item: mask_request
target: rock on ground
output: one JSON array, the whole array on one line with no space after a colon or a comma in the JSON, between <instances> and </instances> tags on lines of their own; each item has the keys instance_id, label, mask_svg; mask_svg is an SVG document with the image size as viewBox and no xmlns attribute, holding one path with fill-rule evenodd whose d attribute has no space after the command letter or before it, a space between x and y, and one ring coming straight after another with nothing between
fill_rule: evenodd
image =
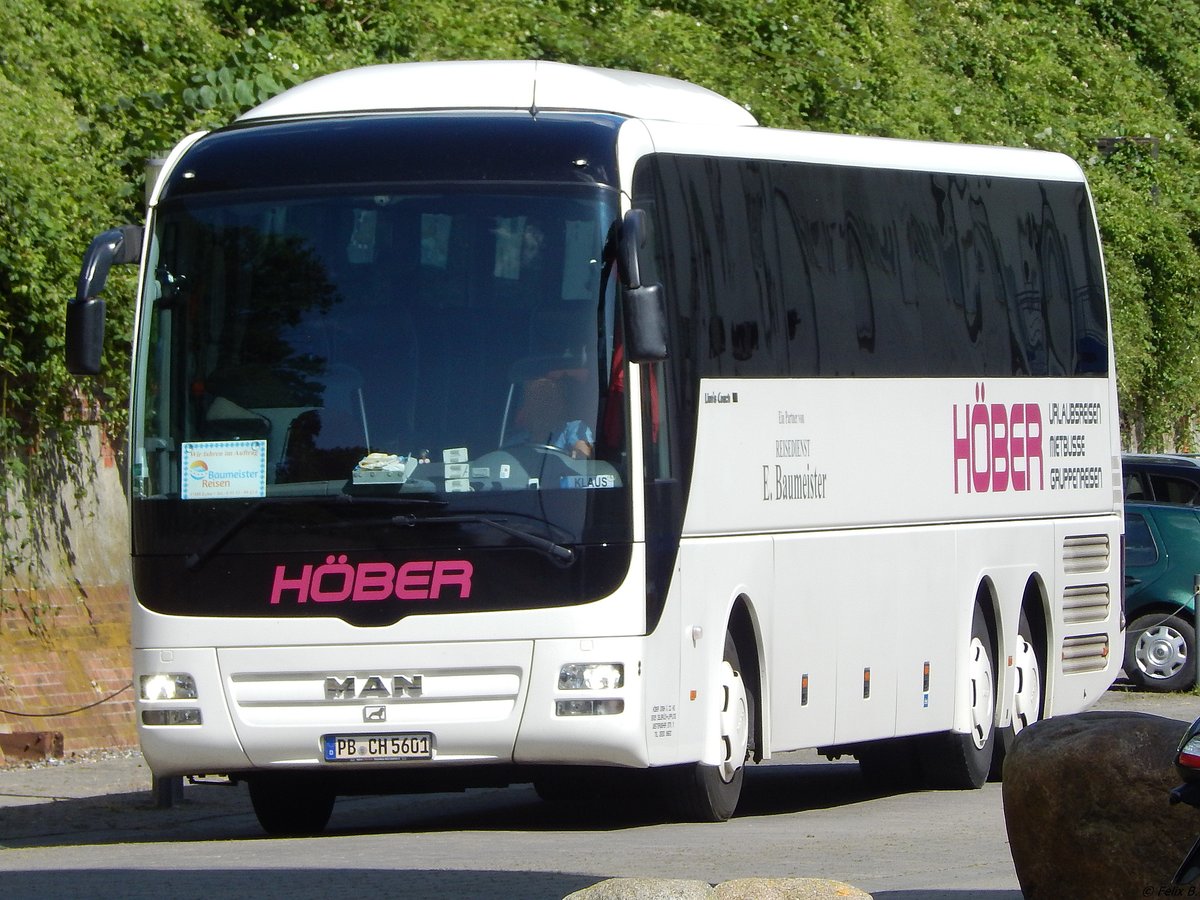
<instances>
[{"instance_id":1,"label":"rock on ground","mask_svg":"<svg viewBox=\"0 0 1200 900\"><path fill-rule=\"evenodd\" d=\"M1020 732L1008 754L1003 771L1003 801L1007 831L1017 876L1026 900L1072 896L1121 900L1132 897L1165 896L1174 872L1200 831L1200 810L1184 805L1169 805L1168 792L1179 783L1173 764L1175 749L1188 723L1140 713L1098 711L1044 720Z\"/></svg>"},{"instance_id":2,"label":"rock on ground","mask_svg":"<svg viewBox=\"0 0 1200 900\"><path fill-rule=\"evenodd\" d=\"M843 898L870 898L870 894L840 882L810 878L747 878L728 881L714 887L703 881L645 878L617 878L606 880L571 894L563 900L839 900Z\"/></svg>"}]
</instances>

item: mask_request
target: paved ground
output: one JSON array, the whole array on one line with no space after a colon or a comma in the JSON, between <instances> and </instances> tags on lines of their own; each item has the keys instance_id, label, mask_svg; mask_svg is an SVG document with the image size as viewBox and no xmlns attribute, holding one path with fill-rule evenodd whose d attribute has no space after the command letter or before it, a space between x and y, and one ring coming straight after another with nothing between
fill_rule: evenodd
<instances>
[{"instance_id":1,"label":"paved ground","mask_svg":"<svg viewBox=\"0 0 1200 900\"><path fill-rule=\"evenodd\" d=\"M0 810L20 806L52 805L62 800L97 799L95 804L68 804L86 827L95 828L106 810L115 807L105 799L123 795L120 805L124 810L127 794L145 793L143 806L149 811L154 808L150 770L136 749L116 752L99 752L59 761L21 764L0 768ZM1200 715L1200 697L1192 694L1152 694L1117 684L1096 703L1096 709L1128 709L1188 722ZM203 797L215 813L224 809L245 808L245 800L234 791L222 802L224 791L187 787L188 798ZM0 839L13 838L12 825L17 816L0 816ZM32 824L32 815L18 817Z\"/></svg>"},{"instance_id":2,"label":"paved ground","mask_svg":"<svg viewBox=\"0 0 1200 900\"><path fill-rule=\"evenodd\" d=\"M169 826L185 829L213 816L249 813L243 791L187 786L187 809L155 810L150 771L137 751L115 753L95 753L73 759L0 768L0 849L6 841L34 836L103 830L136 832ZM1134 691L1119 685L1108 692L1094 708L1139 711L1179 720L1181 734L1185 724L1200 715L1200 696L1189 694L1156 694Z\"/></svg>"},{"instance_id":3,"label":"paved ground","mask_svg":"<svg viewBox=\"0 0 1200 900\"><path fill-rule=\"evenodd\" d=\"M151 801L151 775L139 752L138 751L98 752L64 760L32 764L12 765L0 768L0 808L54 803L61 800L104 797L108 795L147 792L147 804ZM1200 715L1200 696L1192 694L1158 694L1133 690L1118 683L1093 708L1138 711L1189 722ZM0 825L0 838L4 837L7 829ZM214 790L204 790L205 795L222 793Z\"/></svg>"}]
</instances>

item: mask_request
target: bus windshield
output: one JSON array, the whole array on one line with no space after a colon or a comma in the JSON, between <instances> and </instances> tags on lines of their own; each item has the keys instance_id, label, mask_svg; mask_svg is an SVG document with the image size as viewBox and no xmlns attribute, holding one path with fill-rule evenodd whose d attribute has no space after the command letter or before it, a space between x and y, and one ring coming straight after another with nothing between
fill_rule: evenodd
<instances>
[{"instance_id":1,"label":"bus windshield","mask_svg":"<svg viewBox=\"0 0 1200 900\"><path fill-rule=\"evenodd\" d=\"M133 451L135 552L170 552L172 540L150 509L188 518L202 510L217 532L252 502L314 500L334 498L396 504L397 509L436 509L442 515L511 513L550 522L560 541L612 540L628 533L626 416L615 371L614 292L605 266L605 242L617 213L616 191L597 185L480 185L476 182L397 188L294 189L205 195L163 201L154 224L140 326ZM483 543L511 541L503 529L482 529L478 538Z\"/></svg>"}]
</instances>

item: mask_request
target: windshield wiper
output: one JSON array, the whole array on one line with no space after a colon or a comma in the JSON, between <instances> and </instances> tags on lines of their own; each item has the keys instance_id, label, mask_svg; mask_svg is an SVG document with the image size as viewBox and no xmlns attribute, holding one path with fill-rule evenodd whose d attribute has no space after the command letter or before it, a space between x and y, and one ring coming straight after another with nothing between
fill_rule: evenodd
<instances>
[{"instance_id":1,"label":"windshield wiper","mask_svg":"<svg viewBox=\"0 0 1200 900\"><path fill-rule=\"evenodd\" d=\"M538 536L506 524L503 520L494 519L475 514L468 514L428 517L419 517L411 514L394 516L388 521L398 526L415 526L419 524L481 524L491 527L517 539L545 553L562 566L569 565L575 560L575 551L569 547Z\"/></svg>"},{"instance_id":2,"label":"windshield wiper","mask_svg":"<svg viewBox=\"0 0 1200 900\"><path fill-rule=\"evenodd\" d=\"M447 505L447 501L417 498L389 497L359 497L343 494L329 496L300 496L259 499L248 507L216 536L199 550L189 555L185 562L185 568L190 571L204 564L265 507L279 505L312 504L331 506L354 505L387 505L393 507L419 507L439 508Z\"/></svg>"}]
</instances>

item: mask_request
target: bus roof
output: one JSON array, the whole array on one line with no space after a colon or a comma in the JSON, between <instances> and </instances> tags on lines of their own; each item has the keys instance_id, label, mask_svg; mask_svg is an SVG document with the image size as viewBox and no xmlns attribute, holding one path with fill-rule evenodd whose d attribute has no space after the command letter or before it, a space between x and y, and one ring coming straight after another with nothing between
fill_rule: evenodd
<instances>
[{"instance_id":1,"label":"bus roof","mask_svg":"<svg viewBox=\"0 0 1200 900\"><path fill-rule=\"evenodd\" d=\"M449 110L572 111L615 114L645 121L658 152L806 161L824 164L1083 182L1084 176L1077 162L1064 154L1021 148L857 136L758 127L755 118L739 104L701 86L663 76L542 61L497 60L420 62L366 66L322 76L292 88L241 115L240 121L304 118L344 114Z\"/></svg>"},{"instance_id":2,"label":"bus roof","mask_svg":"<svg viewBox=\"0 0 1200 900\"><path fill-rule=\"evenodd\" d=\"M687 82L658 75L576 66L549 61L457 61L386 64L356 68L324 76L297 86L248 111L240 119L286 118L359 112L464 109L573 110L610 113L642 119L743 126L757 125L755 118L740 105L712 91Z\"/></svg>"},{"instance_id":3,"label":"bus roof","mask_svg":"<svg viewBox=\"0 0 1200 900\"><path fill-rule=\"evenodd\" d=\"M742 129L706 128L687 123L649 122L647 126L656 152L686 155L704 155L780 161L797 161L853 167L1070 182L1085 182L1085 176L1079 164L1067 154L1027 148L890 138L768 128Z\"/></svg>"}]
</instances>

